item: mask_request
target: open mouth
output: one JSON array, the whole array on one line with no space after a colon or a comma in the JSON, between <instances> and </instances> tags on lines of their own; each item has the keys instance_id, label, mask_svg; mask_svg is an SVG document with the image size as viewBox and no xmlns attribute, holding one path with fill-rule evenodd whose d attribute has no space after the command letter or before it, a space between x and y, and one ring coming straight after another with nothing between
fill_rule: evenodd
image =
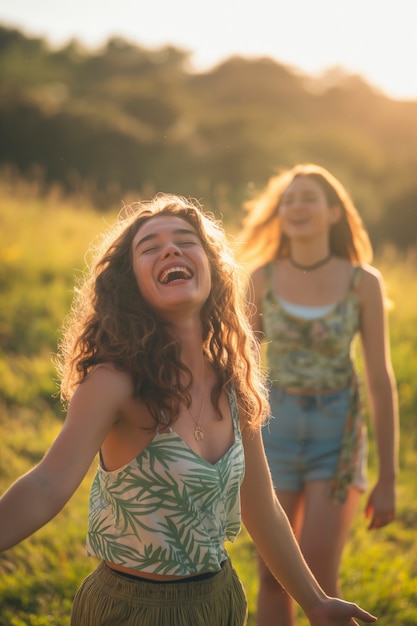
<instances>
[{"instance_id":1,"label":"open mouth","mask_svg":"<svg viewBox=\"0 0 417 626\"><path fill-rule=\"evenodd\" d=\"M177 267L172 267L164 271L160 274L158 279L161 284L168 284L177 281L188 280L192 278L193 274L189 269L183 266L179 266Z\"/></svg>"},{"instance_id":2,"label":"open mouth","mask_svg":"<svg viewBox=\"0 0 417 626\"><path fill-rule=\"evenodd\" d=\"M299 216L295 217L292 217L290 221L294 224L298 225L299 224L303 224L307 222L309 218L305 216Z\"/></svg>"}]
</instances>

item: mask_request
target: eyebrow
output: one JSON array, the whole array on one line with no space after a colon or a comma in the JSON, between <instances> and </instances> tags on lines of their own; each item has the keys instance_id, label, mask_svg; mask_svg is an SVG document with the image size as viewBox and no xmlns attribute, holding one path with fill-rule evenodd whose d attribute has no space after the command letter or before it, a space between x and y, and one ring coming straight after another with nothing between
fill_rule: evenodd
<instances>
[{"instance_id":1,"label":"eyebrow","mask_svg":"<svg viewBox=\"0 0 417 626\"><path fill-rule=\"evenodd\" d=\"M192 230L185 228L178 228L173 231L174 236L175 235L192 235L198 239L199 239L199 237L197 233L193 230ZM142 244L150 240L153 240L158 238L158 234L154 233L150 233L142 238L137 242L135 246L135 250Z\"/></svg>"}]
</instances>

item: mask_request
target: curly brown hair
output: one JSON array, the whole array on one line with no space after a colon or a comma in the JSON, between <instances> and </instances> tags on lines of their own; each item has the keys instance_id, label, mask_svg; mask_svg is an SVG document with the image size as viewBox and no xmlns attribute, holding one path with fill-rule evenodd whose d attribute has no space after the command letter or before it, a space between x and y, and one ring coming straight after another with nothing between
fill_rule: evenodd
<instances>
[{"instance_id":1,"label":"curly brown hair","mask_svg":"<svg viewBox=\"0 0 417 626\"><path fill-rule=\"evenodd\" d=\"M354 204L347 191L338 179L324 168L314 164L299 164L294 167L270 178L266 186L259 195L245 203L244 207L247 212L240 237L242 244L241 259L252 268L258 267L278 258L288 256L289 252L289 244L288 239L282 231L280 222L279 211L282 198L284 193L290 184L298 177L309 177L319 184L325 194L329 206L339 206L342 210L341 219L330 228L330 251L335 255L360 263L371 262L373 255L372 247L361 218Z\"/></svg>"},{"instance_id":2,"label":"curly brown hair","mask_svg":"<svg viewBox=\"0 0 417 626\"><path fill-rule=\"evenodd\" d=\"M97 364L111 363L118 369L129 373L134 384L134 393L145 401L155 421L160 422L161 409L174 421L178 414L180 401L190 402L189 392L192 381L192 373L181 361L181 347L173 326L159 318L140 293L133 270L131 246L136 233L147 220L156 216L177 216L191 224L198 234L209 261L212 283L211 292L201 311L203 335L202 350L216 372L218 381L211 400L219 412L219 399L222 389L233 383L236 389L238 401L245 423L258 426L268 414L266 376L260 365L259 347L247 320L243 269L236 264L222 227L211 214L204 214L198 202L168 194L159 194L150 202L139 202L125 207L114 225L102 238L100 245L95 244L89 270L76 290L72 308L63 328L59 349L57 364L61 380L61 399L68 402L76 388ZM188 381L185 385L179 381L184 380L184 372Z\"/></svg>"}]
</instances>

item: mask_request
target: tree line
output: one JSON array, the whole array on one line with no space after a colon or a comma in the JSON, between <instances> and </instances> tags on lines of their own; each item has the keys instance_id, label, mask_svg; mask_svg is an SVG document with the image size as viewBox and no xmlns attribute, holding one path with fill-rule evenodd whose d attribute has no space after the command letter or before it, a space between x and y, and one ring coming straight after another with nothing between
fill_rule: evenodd
<instances>
[{"instance_id":1,"label":"tree line","mask_svg":"<svg viewBox=\"0 0 417 626\"><path fill-rule=\"evenodd\" d=\"M75 40L56 50L45 39L30 37L17 30L0 26L0 169L27 178L35 177L45 189L57 184L67 194L85 194L98 209L119 206L128 198L148 198L160 190L199 198L206 208L222 215L226 222L238 226L244 204L278 169L309 161L323 165L342 180L354 199L376 246L389 242L401 248L415 245L417 234L417 101L394 101L358 77L336 69L316 80L268 58L248 59L233 56L203 74L188 70L189 52L170 46L150 50L119 38L110 38L102 48L87 51Z\"/></svg>"}]
</instances>

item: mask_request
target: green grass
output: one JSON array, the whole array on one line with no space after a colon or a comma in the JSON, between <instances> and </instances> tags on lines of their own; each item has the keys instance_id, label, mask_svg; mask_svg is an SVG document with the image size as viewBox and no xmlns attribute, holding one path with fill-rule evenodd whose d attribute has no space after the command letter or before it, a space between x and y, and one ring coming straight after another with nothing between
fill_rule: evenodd
<instances>
[{"instance_id":1,"label":"green grass","mask_svg":"<svg viewBox=\"0 0 417 626\"><path fill-rule=\"evenodd\" d=\"M83 268L85 251L89 242L114 216L98 215L86 206L74 206L56 197L43 201L16 193L13 197L0 189L0 378L0 492L40 459L60 428L63 416L56 397L55 372L51 358L56 349L57 333L71 302L74 274ZM398 497L398 519L387 528L369 532L363 514L364 496L353 526L342 564L341 581L345 597L360 604L377 615L381 626L414 626L417 622L417 541L417 484L414 473L417 463L415 418L417 406L417 310L415 303L417 288L415 254L403 255L388 249L375 263L382 270L393 305L390 313L392 354L399 390L402 441L400 458L401 468ZM92 469L70 502L56 518L32 537L0 556L0 626L67 626L73 596L81 580L96 564L84 551L89 486L92 476ZM257 586L256 554L252 543L243 529L236 543L228 546L236 568L244 583L249 603L249 626L254 626ZM370 450L370 479L375 475L375 451L372 443ZM299 626L306 626L306 619L300 615Z\"/></svg>"},{"instance_id":2,"label":"green grass","mask_svg":"<svg viewBox=\"0 0 417 626\"><path fill-rule=\"evenodd\" d=\"M415 626L417 622L417 543L416 539L417 517L417 485L415 479L415 471L417 454L410 450L404 457L401 470L398 498L398 517L396 521L385 528L369 532L364 515L365 496L362 496L361 505L356 516L342 562L341 577L341 584L344 596L347 600L355 602L378 616L378 623L382 626ZM248 596L249 608L249 617L248 626L255 626L256 595L258 587L255 549L248 535L244 531L234 545L229 547L235 566L244 584ZM308 622L299 610L299 626L307 626Z\"/></svg>"}]
</instances>

